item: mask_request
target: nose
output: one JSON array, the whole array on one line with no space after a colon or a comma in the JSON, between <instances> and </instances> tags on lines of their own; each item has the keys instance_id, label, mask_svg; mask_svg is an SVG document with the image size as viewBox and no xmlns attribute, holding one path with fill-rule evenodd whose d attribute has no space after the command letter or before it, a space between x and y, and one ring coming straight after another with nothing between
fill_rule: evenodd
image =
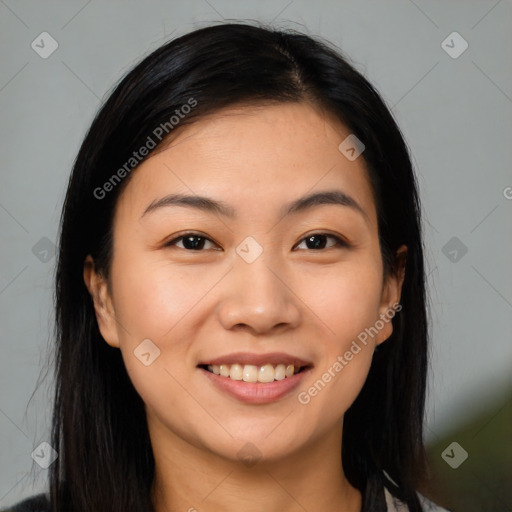
<instances>
[{"instance_id":1,"label":"nose","mask_svg":"<svg viewBox=\"0 0 512 512\"><path fill-rule=\"evenodd\" d=\"M236 257L234 266L223 281L223 288L219 306L217 310L221 324L228 330L246 330L256 335L298 327L301 318L300 305L300 300L294 292L287 276L276 265L268 266L264 251L254 262L248 263L241 258Z\"/></svg>"}]
</instances>

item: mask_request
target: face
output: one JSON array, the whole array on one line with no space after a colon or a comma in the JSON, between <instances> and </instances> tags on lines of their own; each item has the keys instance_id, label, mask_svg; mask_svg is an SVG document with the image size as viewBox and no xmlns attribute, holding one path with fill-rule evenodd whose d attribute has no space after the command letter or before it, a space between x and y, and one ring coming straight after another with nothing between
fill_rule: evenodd
<instances>
[{"instance_id":1,"label":"face","mask_svg":"<svg viewBox=\"0 0 512 512\"><path fill-rule=\"evenodd\" d=\"M364 385L375 346L388 338L392 331L393 305L399 302L403 275L384 278L378 237L376 209L362 155L351 162L337 147L351 132L307 104L283 104L258 108L230 108L181 129L165 149L146 160L136 169L119 198L115 214L110 288L87 258L83 276L94 300L99 327L107 344L119 348L131 380L145 403L150 431L174 446L191 446L231 461L241 458L240 449L253 450L263 459L274 460L302 451L320 439L341 439L343 415ZM205 198L209 201L175 201L177 195ZM321 193L316 200L297 202Z\"/></svg>"}]
</instances>

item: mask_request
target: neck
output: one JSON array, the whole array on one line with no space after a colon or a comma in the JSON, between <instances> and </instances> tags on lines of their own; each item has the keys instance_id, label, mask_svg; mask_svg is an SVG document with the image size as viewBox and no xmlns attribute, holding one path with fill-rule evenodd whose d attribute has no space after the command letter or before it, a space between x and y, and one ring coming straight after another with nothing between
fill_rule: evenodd
<instances>
[{"instance_id":1,"label":"neck","mask_svg":"<svg viewBox=\"0 0 512 512\"><path fill-rule=\"evenodd\" d=\"M348 482L343 471L341 460L341 433L339 428L298 451L278 459L261 459L250 467L241 461L228 460L203 448L199 448L166 431L166 436L160 436L158 431L164 426L150 427L155 463L155 477L151 490L151 498L156 512L196 511L219 512L229 510L243 510L247 512L295 512L332 510L335 502L335 509L347 512L361 512L361 493Z\"/></svg>"}]
</instances>

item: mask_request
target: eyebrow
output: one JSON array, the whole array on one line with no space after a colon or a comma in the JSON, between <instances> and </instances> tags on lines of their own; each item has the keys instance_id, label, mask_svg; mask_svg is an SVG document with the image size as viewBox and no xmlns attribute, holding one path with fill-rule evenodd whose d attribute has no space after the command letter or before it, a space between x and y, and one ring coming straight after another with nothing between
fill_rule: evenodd
<instances>
[{"instance_id":1,"label":"eyebrow","mask_svg":"<svg viewBox=\"0 0 512 512\"><path fill-rule=\"evenodd\" d=\"M320 205L339 205L349 207L363 216L368 223L369 219L367 213L354 198L340 190L328 190L314 193L313 193L297 199L285 205L280 212L282 217L307 210ZM176 206L187 207L196 209L210 213L215 213L233 219L236 217L236 212L232 207L221 201L202 196L181 194L169 194L162 198L154 201L148 205L141 217L160 208Z\"/></svg>"}]
</instances>

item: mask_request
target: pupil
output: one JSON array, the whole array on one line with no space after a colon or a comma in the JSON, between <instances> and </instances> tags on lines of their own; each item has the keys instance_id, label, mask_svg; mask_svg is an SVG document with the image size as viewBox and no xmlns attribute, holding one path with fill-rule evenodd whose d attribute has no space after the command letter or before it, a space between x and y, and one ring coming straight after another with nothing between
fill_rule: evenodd
<instances>
[{"instance_id":1,"label":"pupil","mask_svg":"<svg viewBox=\"0 0 512 512\"><path fill-rule=\"evenodd\" d=\"M311 242L315 239L320 239L321 237L322 241L315 243L311 243L312 247L308 245L309 248L316 249L324 248L325 244L326 235L313 235L307 238L307 243Z\"/></svg>"},{"instance_id":2,"label":"pupil","mask_svg":"<svg viewBox=\"0 0 512 512\"><path fill-rule=\"evenodd\" d=\"M197 236L188 236L190 237L185 237L183 240L183 244L185 248L190 249L195 249L193 250L201 249L203 246L205 241L203 237ZM193 242L194 239L197 242Z\"/></svg>"}]
</instances>

